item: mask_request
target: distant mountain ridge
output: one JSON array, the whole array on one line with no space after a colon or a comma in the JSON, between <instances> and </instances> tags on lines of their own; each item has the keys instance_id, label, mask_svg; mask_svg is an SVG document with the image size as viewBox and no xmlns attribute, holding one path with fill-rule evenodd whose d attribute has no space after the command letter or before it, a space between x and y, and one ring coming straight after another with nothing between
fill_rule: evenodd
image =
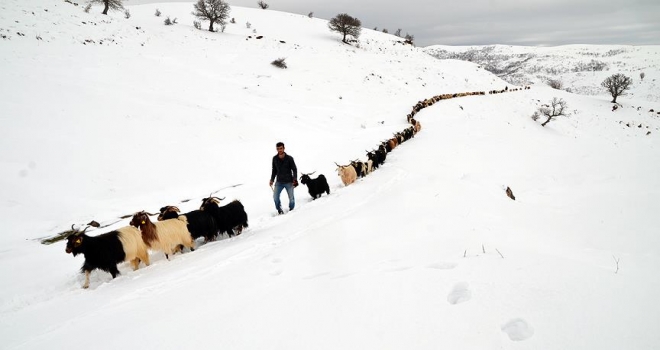
<instances>
[{"instance_id":1,"label":"distant mountain ridge","mask_svg":"<svg viewBox=\"0 0 660 350\"><path fill-rule=\"evenodd\" d=\"M553 47L532 47L499 45L477 46L453 46L435 45L423 49L430 55L439 59L456 59L475 63L513 85L546 84L551 80L561 81L564 90L585 95L604 95L606 91L599 85L606 77L616 73L622 73L633 78L634 83L629 98L660 102L659 68L660 64L660 46L593 45L572 45ZM639 76L644 72L644 80Z\"/></svg>"}]
</instances>

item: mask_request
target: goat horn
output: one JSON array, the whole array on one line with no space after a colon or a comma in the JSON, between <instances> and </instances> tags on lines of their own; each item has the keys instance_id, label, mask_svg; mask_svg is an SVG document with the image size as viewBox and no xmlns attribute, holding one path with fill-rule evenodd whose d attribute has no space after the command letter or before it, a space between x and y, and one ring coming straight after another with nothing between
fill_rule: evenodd
<instances>
[{"instance_id":1,"label":"goat horn","mask_svg":"<svg viewBox=\"0 0 660 350\"><path fill-rule=\"evenodd\" d=\"M73 224L72 226L72 230L76 231L72 234L77 236L82 234L86 233L85 232L90 226L85 227L82 231L80 231L76 229L73 228Z\"/></svg>"}]
</instances>

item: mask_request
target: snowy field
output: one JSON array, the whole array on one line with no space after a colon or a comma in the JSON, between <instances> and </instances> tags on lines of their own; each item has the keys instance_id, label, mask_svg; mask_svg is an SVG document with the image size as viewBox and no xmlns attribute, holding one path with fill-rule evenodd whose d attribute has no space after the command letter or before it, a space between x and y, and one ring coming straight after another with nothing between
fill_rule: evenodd
<instances>
[{"instance_id":1,"label":"snowy field","mask_svg":"<svg viewBox=\"0 0 660 350\"><path fill-rule=\"evenodd\" d=\"M628 93L628 102L638 102L642 104L647 101L660 102L660 46L654 45L643 46L621 45L570 45L554 47L537 47L500 45L478 46L456 46L435 45L423 48L428 54L441 58L455 58L477 63L511 83L524 84L547 85L549 79L561 83L561 89L580 94L597 96L603 93L601 82L612 74L621 73L633 79L633 83Z\"/></svg>"},{"instance_id":2,"label":"snowy field","mask_svg":"<svg viewBox=\"0 0 660 350\"><path fill-rule=\"evenodd\" d=\"M337 176L335 163L346 164L408 126L406 116L416 102L440 94L517 88L470 62L436 59L390 35L363 28L358 47L345 45L322 19L273 11L233 7L224 34L194 29L191 2L128 6L129 20L119 11L103 17L98 6L86 14L80 6L56 0L3 0L0 4L0 262L0 337L3 349L445 349L660 349L660 279L656 278L660 263L660 123L658 90L637 85L635 96L618 98L623 107L614 112L607 94L578 95L536 84L529 90L440 101L416 115L424 130L391 152L382 168L346 188ZM249 227L242 235L209 243L197 241L198 249L166 259L162 253L151 253L152 264L135 271L121 263L119 278L95 270L88 290L81 289L83 256L66 255L63 241L44 246L39 240L93 220L114 225L87 233L95 235L129 224L119 216L175 204L185 211L197 209L201 199L215 191L227 201L240 198L249 216ZM296 210L276 217L268 182L276 142L283 141L301 171L326 174L332 193L313 202L304 186L296 188ZM567 101L570 114L542 127L529 116L555 96ZM627 53L632 61L658 65L657 47ZM280 70L269 63L284 57L289 68ZM164 26L165 17L177 18L178 25ZM515 202L504 195L507 186L514 190Z\"/></svg>"}]
</instances>

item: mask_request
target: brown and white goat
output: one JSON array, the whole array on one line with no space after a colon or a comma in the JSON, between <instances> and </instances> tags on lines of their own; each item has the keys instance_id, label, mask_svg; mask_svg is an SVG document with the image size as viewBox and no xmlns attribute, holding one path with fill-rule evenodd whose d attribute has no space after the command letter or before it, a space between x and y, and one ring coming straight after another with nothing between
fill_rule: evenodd
<instances>
[{"instance_id":1,"label":"brown and white goat","mask_svg":"<svg viewBox=\"0 0 660 350\"><path fill-rule=\"evenodd\" d=\"M130 222L130 226L139 227L144 243L152 249L164 252L167 259L175 252L179 251L181 245L188 247L191 251L194 250L194 241L187 227L187 220L185 216L181 216L175 219L170 219L154 223L150 220L148 212L142 211L134 214Z\"/></svg>"}]
</instances>

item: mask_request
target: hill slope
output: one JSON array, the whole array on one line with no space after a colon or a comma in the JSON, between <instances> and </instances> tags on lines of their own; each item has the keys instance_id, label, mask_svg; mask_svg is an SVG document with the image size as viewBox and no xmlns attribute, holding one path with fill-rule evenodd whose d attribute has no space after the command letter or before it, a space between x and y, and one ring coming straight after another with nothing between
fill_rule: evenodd
<instances>
[{"instance_id":1,"label":"hill slope","mask_svg":"<svg viewBox=\"0 0 660 350\"><path fill-rule=\"evenodd\" d=\"M193 29L190 3L157 5L164 15L179 19L176 26L164 26L153 5L130 6L131 18L85 14L79 6L57 1L9 1L1 5L0 28L11 37L3 40L0 97L0 187L2 233L0 257L0 336L6 349L146 347L150 348L319 349L436 349L440 347L464 349L655 349L660 343L657 332L660 283L651 277L660 265L658 219L660 123L655 114L627 106L613 113L608 98L575 95L542 87L503 94L466 97L442 101L417 114L424 131L389 154L383 168L345 188L340 182L333 165L358 158L403 127L413 104L437 94L502 89L507 83L473 63L432 58L421 50L397 43L398 38L364 29L358 48L342 44L322 20L272 11L232 8L237 24L229 24L223 34ZM118 279L96 270L89 290L80 290L82 257L73 258L64 252L64 244L41 245L38 239L92 219L111 224L121 215L173 203L185 211L196 209L200 199L215 190L227 200L240 198L249 214L250 228L238 237L207 243L167 261L161 253L151 253L152 265L133 271L124 263ZM301 171L326 174L332 193L313 202L303 187L296 188L296 210L275 217L271 191L266 184L276 141L283 141ZM541 127L528 117L555 95L568 101L571 115ZM269 62L285 56L289 69L276 69ZM122 219L94 235L128 224ZM503 193L508 185L515 191L516 202Z\"/></svg>"}]
</instances>

